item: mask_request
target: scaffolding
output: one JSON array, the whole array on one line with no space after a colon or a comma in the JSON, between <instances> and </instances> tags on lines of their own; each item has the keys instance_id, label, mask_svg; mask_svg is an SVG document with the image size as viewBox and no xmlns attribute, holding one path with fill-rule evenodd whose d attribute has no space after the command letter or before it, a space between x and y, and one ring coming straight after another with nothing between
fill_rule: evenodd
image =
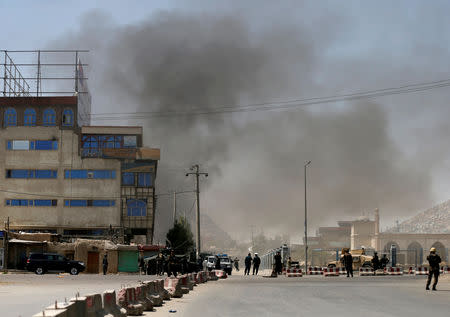
<instances>
[{"instance_id":1,"label":"scaffolding","mask_svg":"<svg viewBox=\"0 0 450 317\"><path fill-rule=\"evenodd\" d=\"M89 93L84 81L88 79L84 74L83 68L89 65L81 63L81 58L84 53L88 53L88 50L0 50L3 57L0 72L4 76L0 78L3 81L1 95L4 97L21 97L57 95L65 96L63 95L85 94Z\"/></svg>"}]
</instances>

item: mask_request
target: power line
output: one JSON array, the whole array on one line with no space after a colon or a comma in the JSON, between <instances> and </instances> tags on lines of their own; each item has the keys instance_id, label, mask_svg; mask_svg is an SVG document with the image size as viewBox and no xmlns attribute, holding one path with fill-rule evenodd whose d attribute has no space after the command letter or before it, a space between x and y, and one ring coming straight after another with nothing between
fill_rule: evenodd
<instances>
[{"instance_id":1,"label":"power line","mask_svg":"<svg viewBox=\"0 0 450 317\"><path fill-rule=\"evenodd\" d=\"M308 99L297 99L249 104L245 105L225 106L206 109L194 108L188 112L184 111L158 111L126 113L99 113L91 114L92 120L111 120L134 119L140 119L156 117L191 116L197 115L220 114L226 113L259 111L282 110L304 106L344 101L375 98L384 96L418 92L450 86L450 79L424 83L405 85L397 87L386 88L331 96L307 98Z\"/></svg>"}]
</instances>

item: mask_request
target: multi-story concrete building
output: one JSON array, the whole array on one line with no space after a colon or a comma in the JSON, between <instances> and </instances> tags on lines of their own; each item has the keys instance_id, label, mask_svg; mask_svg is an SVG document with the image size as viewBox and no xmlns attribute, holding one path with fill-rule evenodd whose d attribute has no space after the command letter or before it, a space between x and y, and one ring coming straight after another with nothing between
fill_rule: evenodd
<instances>
[{"instance_id":1,"label":"multi-story concrete building","mask_svg":"<svg viewBox=\"0 0 450 317\"><path fill-rule=\"evenodd\" d=\"M108 237L114 234L121 240L139 239L144 242L151 243L154 228L155 192L155 180L160 150L143 147L142 127L100 126L90 126L85 107L80 110L80 99L77 95L61 97L0 97L0 177L2 181L0 192L0 220L5 223L9 217L9 229L33 232L40 231L53 232L68 237Z\"/></svg>"}]
</instances>

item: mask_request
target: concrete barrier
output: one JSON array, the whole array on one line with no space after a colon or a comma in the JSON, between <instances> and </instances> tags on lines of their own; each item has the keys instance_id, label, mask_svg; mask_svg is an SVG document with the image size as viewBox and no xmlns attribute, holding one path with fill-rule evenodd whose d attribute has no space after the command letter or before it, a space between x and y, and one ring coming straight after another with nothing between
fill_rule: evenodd
<instances>
[{"instance_id":1,"label":"concrete barrier","mask_svg":"<svg viewBox=\"0 0 450 317\"><path fill-rule=\"evenodd\" d=\"M360 267L359 270L359 276L374 276L375 274L374 269L372 268L364 267Z\"/></svg>"},{"instance_id":2,"label":"concrete barrier","mask_svg":"<svg viewBox=\"0 0 450 317\"><path fill-rule=\"evenodd\" d=\"M158 282L156 281L146 281L143 283L147 285L147 291L146 295L151 301L154 307L155 306L161 306L163 302L163 299L158 290Z\"/></svg>"},{"instance_id":3,"label":"concrete barrier","mask_svg":"<svg viewBox=\"0 0 450 317\"><path fill-rule=\"evenodd\" d=\"M72 298L71 297L70 302L73 302L75 307L77 317L78 316L86 316L87 314L87 307L86 302L87 298L83 296L82 297L78 296L74 297L76 298Z\"/></svg>"},{"instance_id":4,"label":"concrete barrier","mask_svg":"<svg viewBox=\"0 0 450 317\"><path fill-rule=\"evenodd\" d=\"M131 287L126 287L128 288L123 288L119 291L117 301L120 307L124 308L126 311L127 315L136 316L142 315L143 313L144 308L142 304L141 304L136 301L135 288Z\"/></svg>"},{"instance_id":5,"label":"concrete barrier","mask_svg":"<svg viewBox=\"0 0 450 317\"><path fill-rule=\"evenodd\" d=\"M222 270L213 270L213 271L218 278L222 279L226 279L227 277L227 273Z\"/></svg>"},{"instance_id":6,"label":"concrete barrier","mask_svg":"<svg viewBox=\"0 0 450 317\"><path fill-rule=\"evenodd\" d=\"M60 302L54 301L56 302L52 305L48 306L45 310L65 310L66 312L66 316L69 317L77 317L79 316L77 310L76 304L73 302Z\"/></svg>"},{"instance_id":7,"label":"concrete barrier","mask_svg":"<svg viewBox=\"0 0 450 317\"><path fill-rule=\"evenodd\" d=\"M136 287L135 288L136 299L137 301L138 302L143 305L143 307L144 311L153 311L153 304L150 298L147 297L147 286L146 284L142 284Z\"/></svg>"},{"instance_id":8,"label":"concrete barrier","mask_svg":"<svg viewBox=\"0 0 450 317\"><path fill-rule=\"evenodd\" d=\"M307 275L322 275L323 273L323 271L321 267L313 266L315 267L310 266L307 271Z\"/></svg>"},{"instance_id":9,"label":"concrete barrier","mask_svg":"<svg viewBox=\"0 0 450 317\"><path fill-rule=\"evenodd\" d=\"M403 269L399 267L386 267L385 269L385 273L388 275L403 275Z\"/></svg>"},{"instance_id":10,"label":"concrete barrier","mask_svg":"<svg viewBox=\"0 0 450 317\"><path fill-rule=\"evenodd\" d=\"M214 281L218 280L218 278L216 274L215 275L215 271L209 271L207 277L208 275L208 281Z\"/></svg>"},{"instance_id":11,"label":"concrete barrier","mask_svg":"<svg viewBox=\"0 0 450 317\"><path fill-rule=\"evenodd\" d=\"M417 267L416 267L415 271L415 275L428 275L428 267L424 266L419 266Z\"/></svg>"},{"instance_id":12,"label":"concrete barrier","mask_svg":"<svg viewBox=\"0 0 450 317\"><path fill-rule=\"evenodd\" d=\"M85 296L86 298L86 311L87 309L86 317L94 317L103 316L107 314L103 311L102 298L101 294L90 294Z\"/></svg>"},{"instance_id":13,"label":"concrete barrier","mask_svg":"<svg viewBox=\"0 0 450 317\"><path fill-rule=\"evenodd\" d=\"M35 317L67 317L67 313L66 310L62 309L64 310L46 310L41 312L34 315L32 316Z\"/></svg>"},{"instance_id":14,"label":"concrete barrier","mask_svg":"<svg viewBox=\"0 0 450 317\"><path fill-rule=\"evenodd\" d=\"M411 266L410 266L407 271L408 272L404 271L408 274L414 274L415 272L415 267Z\"/></svg>"},{"instance_id":15,"label":"concrete barrier","mask_svg":"<svg viewBox=\"0 0 450 317\"><path fill-rule=\"evenodd\" d=\"M346 275L347 273L347 271L345 267L339 267L339 274L342 275Z\"/></svg>"},{"instance_id":16,"label":"concrete barrier","mask_svg":"<svg viewBox=\"0 0 450 317\"><path fill-rule=\"evenodd\" d=\"M285 271L286 277L301 277L303 276L302 269L288 269Z\"/></svg>"},{"instance_id":17,"label":"concrete barrier","mask_svg":"<svg viewBox=\"0 0 450 317\"><path fill-rule=\"evenodd\" d=\"M194 286L195 286L199 283L197 283L195 273L190 273L188 274L189 280L193 285Z\"/></svg>"},{"instance_id":18,"label":"concrete barrier","mask_svg":"<svg viewBox=\"0 0 450 317\"><path fill-rule=\"evenodd\" d=\"M182 275L178 277L179 281L178 283L181 285L181 289L183 293L184 294L188 294L190 290L190 289L187 276L186 275Z\"/></svg>"},{"instance_id":19,"label":"concrete barrier","mask_svg":"<svg viewBox=\"0 0 450 317\"><path fill-rule=\"evenodd\" d=\"M167 290L165 288L165 280L163 279L158 279L154 282L156 282L156 290L157 290L159 295L164 299L162 300L170 300L171 296Z\"/></svg>"},{"instance_id":20,"label":"concrete barrier","mask_svg":"<svg viewBox=\"0 0 450 317\"><path fill-rule=\"evenodd\" d=\"M116 294L115 290L107 290L102 293L103 300L103 308L106 314L108 314L113 317L126 317L126 310L117 305L116 300Z\"/></svg>"},{"instance_id":21,"label":"concrete barrier","mask_svg":"<svg viewBox=\"0 0 450 317\"><path fill-rule=\"evenodd\" d=\"M331 268L325 267L322 269L323 275L324 277L333 276L339 276L339 268L335 267L329 267Z\"/></svg>"},{"instance_id":22,"label":"concrete barrier","mask_svg":"<svg viewBox=\"0 0 450 317\"><path fill-rule=\"evenodd\" d=\"M171 297L173 297L178 298L183 296L182 286L179 279L174 277L167 277L164 281L164 287L169 293Z\"/></svg>"},{"instance_id":23,"label":"concrete barrier","mask_svg":"<svg viewBox=\"0 0 450 317\"><path fill-rule=\"evenodd\" d=\"M448 266L444 266L442 267L441 268L441 273L444 274L450 274L450 267Z\"/></svg>"}]
</instances>

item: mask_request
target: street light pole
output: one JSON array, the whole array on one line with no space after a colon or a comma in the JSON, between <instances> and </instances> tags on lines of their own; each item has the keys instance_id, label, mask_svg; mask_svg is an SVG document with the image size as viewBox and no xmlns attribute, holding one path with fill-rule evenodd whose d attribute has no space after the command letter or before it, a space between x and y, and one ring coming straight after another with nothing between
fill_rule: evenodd
<instances>
[{"instance_id":1,"label":"street light pole","mask_svg":"<svg viewBox=\"0 0 450 317\"><path fill-rule=\"evenodd\" d=\"M309 160L304 166L304 200L305 206L304 210L305 214L304 221L304 226L305 242L304 240L305 246L305 274L307 274L307 270L308 252L307 231L307 173L306 173L308 165L312 163Z\"/></svg>"}]
</instances>

